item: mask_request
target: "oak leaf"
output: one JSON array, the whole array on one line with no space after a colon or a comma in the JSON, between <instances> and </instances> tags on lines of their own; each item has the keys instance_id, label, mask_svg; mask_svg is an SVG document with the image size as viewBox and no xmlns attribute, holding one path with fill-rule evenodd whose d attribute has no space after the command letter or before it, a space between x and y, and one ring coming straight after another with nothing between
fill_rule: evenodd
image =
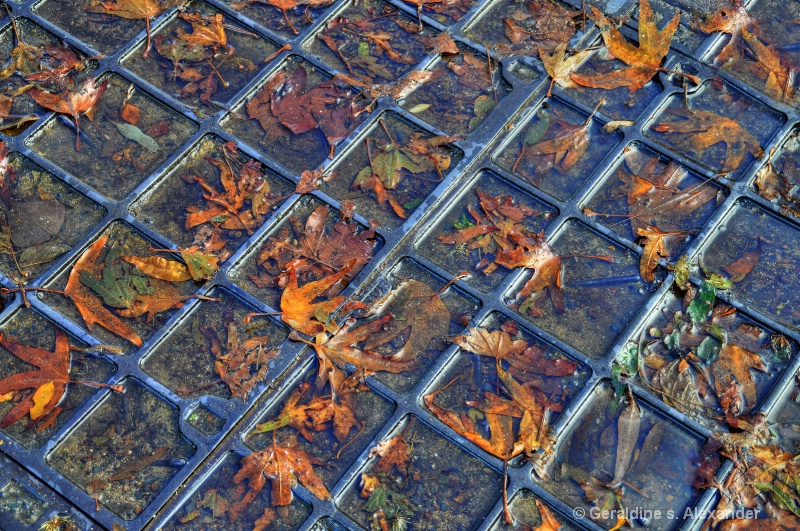
<instances>
[{"instance_id":1,"label":"oak leaf","mask_svg":"<svg viewBox=\"0 0 800 531\"><path fill-rule=\"evenodd\" d=\"M726 145L725 161L720 171L724 173L735 171L740 167L748 152L758 160L764 156L764 152L757 138L744 129L740 123L732 119L709 111L693 110L678 108L668 108L666 113L682 118L675 121L661 121L653 126L654 131L668 133L668 142L679 151L700 156L703 151L721 142Z\"/></svg>"},{"instance_id":2,"label":"oak leaf","mask_svg":"<svg viewBox=\"0 0 800 531\"><path fill-rule=\"evenodd\" d=\"M680 23L680 13L676 13L663 29L659 31L649 0L640 0L638 23L639 45L635 46L626 39L596 7L590 6L607 48L613 56L627 64L628 68L593 76L586 76L574 73L570 74L571 79L580 85L595 88L611 89L627 86L631 93L638 91L655 75L662 70L661 63L669 50L672 39Z\"/></svg>"}]
</instances>

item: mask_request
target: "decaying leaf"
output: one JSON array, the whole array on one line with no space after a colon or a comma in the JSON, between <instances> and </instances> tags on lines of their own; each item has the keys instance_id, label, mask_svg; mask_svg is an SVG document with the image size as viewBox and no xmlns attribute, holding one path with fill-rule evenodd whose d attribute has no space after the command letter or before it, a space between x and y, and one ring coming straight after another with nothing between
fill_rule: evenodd
<instances>
[{"instance_id":1,"label":"decaying leaf","mask_svg":"<svg viewBox=\"0 0 800 531\"><path fill-rule=\"evenodd\" d=\"M159 15L176 3L175 0L116 0L113 2L103 2L98 5L91 5L85 9L87 12L102 13L132 20L145 20L147 39L143 57L147 57L151 46L151 20Z\"/></svg>"},{"instance_id":2,"label":"decaying leaf","mask_svg":"<svg viewBox=\"0 0 800 531\"><path fill-rule=\"evenodd\" d=\"M96 104L107 88L109 83L108 79L96 87L94 78L87 78L81 85L70 89L66 89L58 93L46 92L37 88L29 89L28 93L34 101L43 107L58 113L71 116L75 124L77 133L76 138L76 149L80 152L80 124L79 119L82 114L92 120Z\"/></svg>"}]
</instances>

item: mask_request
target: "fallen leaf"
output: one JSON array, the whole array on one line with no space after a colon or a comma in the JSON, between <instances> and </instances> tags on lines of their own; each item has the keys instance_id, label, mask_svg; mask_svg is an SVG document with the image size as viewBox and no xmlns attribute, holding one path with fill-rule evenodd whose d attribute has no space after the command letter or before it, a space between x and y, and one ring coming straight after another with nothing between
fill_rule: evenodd
<instances>
[{"instance_id":1,"label":"fallen leaf","mask_svg":"<svg viewBox=\"0 0 800 531\"><path fill-rule=\"evenodd\" d=\"M95 86L95 78L87 78L80 86L57 93L50 93L33 87L26 92L39 105L55 112L68 115L72 117L76 127L76 149L80 152L80 126L79 117L84 114L92 120L93 110L98 101L108 87L109 81L104 81L100 86Z\"/></svg>"},{"instance_id":2,"label":"fallen leaf","mask_svg":"<svg viewBox=\"0 0 800 531\"><path fill-rule=\"evenodd\" d=\"M723 271L729 275L732 282L741 282L750 273L760 260L762 253L761 238L757 238L756 247L752 250L747 252L741 257L723 268Z\"/></svg>"},{"instance_id":3,"label":"fallen leaf","mask_svg":"<svg viewBox=\"0 0 800 531\"><path fill-rule=\"evenodd\" d=\"M666 110L664 114L670 114L682 119L674 121L661 121L653 126L653 130L667 134L669 143L679 151L700 157L705 150L721 142L726 145L726 152L724 162L720 171L725 174L739 169L748 152L757 159L761 159L765 155L757 138L744 129L740 123L732 119L709 111L693 110L672 107Z\"/></svg>"},{"instance_id":4,"label":"fallen leaf","mask_svg":"<svg viewBox=\"0 0 800 531\"><path fill-rule=\"evenodd\" d=\"M163 3L158 0L115 0L114 3L108 2L103 2L95 6L91 5L85 9L88 12L107 14L133 20L145 20L147 39L143 57L147 58L151 45L151 19L158 16L175 3L174 0L167 0Z\"/></svg>"},{"instance_id":5,"label":"fallen leaf","mask_svg":"<svg viewBox=\"0 0 800 531\"><path fill-rule=\"evenodd\" d=\"M637 446L640 430L641 418L641 414L637 405L632 402L620 413L617 424L617 444L615 466L613 479L609 483L609 488L618 488L622 483L629 470L634 458L634 452Z\"/></svg>"},{"instance_id":6,"label":"fallen leaf","mask_svg":"<svg viewBox=\"0 0 800 531\"><path fill-rule=\"evenodd\" d=\"M590 6L606 47L613 56L627 64L626 68L594 76L586 76L574 73L570 74L571 79L580 85L595 88L611 89L627 86L631 93L638 91L655 75L662 70L661 63L669 50L672 39L680 23L680 13L676 13L663 29L659 31L649 0L640 0L639 7L638 26L639 46L633 46L594 5Z\"/></svg>"},{"instance_id":7,"label":"fallen leaf","mask_svg":"<svg viewBox=\"0 0 800 531\"><path fill-rule=\"evenodd\" d=\"M561 43L550 53L542 49L538 50L540 59L543 63L544 67L551 79L550 87L546 97L551 97L552 88L554 83L563 88L573 88L578 86L570 76L573 70L583 62L592 52L591 50L583 50L575 52L572 55L566 56L567 43Z\"/></svg>"},{"instance_id":8,"label":"fallen leaf","mask_svg":"<svg viewBox=\"0 0 800 531\"><path fill-rule=\"evenodd\" d=\"M319 296L341 279L345 277L355 264L351 261L351 264L332 274L319 280L306 283L303 287L298 287L297 273L294 267L288 267L288 283L281 296L280 304L282 321L298 331L308 335L314 335L324 331L324 321L320 321L319 318L327 319L330 314L345 300L345 296L338 296L324 301L314 302Z\"/></svg>"},{"instance_id":9,"label":"fallen leaf","mask_svg":"<svg viewBox=\"0 0 800 531\"><path fill-rule=\"evenodd\" d=\"M764 372L769 372L759 355L734 344L727 344L722 347L717 360L712 367L716 392L718 396L722 395L734 379L741 385L747 409L753 409L757 402L757 390L750 370L758 370Z\"/></svg>"},{"instance_id":10,"label":"fallen leaf","mask_svg":"<svg viewBox=\"0 0 800 531\"><path fill-rule=\"evenodd\" d=\"M186 281L192 278L186 265L175 260L168 260L162 257L154 256L145 257L131 256L120 256L121 259L136 266L141 272L148 276L170 282L181 282Z\"/></svg>"}]
</instances>

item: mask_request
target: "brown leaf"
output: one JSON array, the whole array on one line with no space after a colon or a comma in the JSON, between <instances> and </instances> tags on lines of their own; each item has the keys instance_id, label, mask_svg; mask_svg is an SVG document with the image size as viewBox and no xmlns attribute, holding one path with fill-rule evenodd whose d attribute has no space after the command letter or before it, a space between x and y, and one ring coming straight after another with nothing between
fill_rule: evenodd
<instances>
[{"instance_id":1,"label":"brown leaf","mask_svg":"<svg viewBox=\"0 0 800 531\"><path fill-rule=\"evenodd\" d=\"M290 265L288 272L288 283L282 294L280 304L282 321L298 331L308 335L314 335L325 330L324 323L319 320L321 318L327 320L328 316L346 299L343 295L325 301L313 302L318 297L346 275L355 265L354 260L350 265L333 274L316 281L309 282L302 287L298 287L297 271Z\"/></svg>"},{"instance_id":2,"label":"brown leaf","mask_svg":"<svg viewBox=\"0 0 800 531\"><path fill-rule=\"evenodd\" d=\"M115 3L107 2L102 2L100 5L87 7L85 10L89 12L99 13L103 13L133 20L145 20L147 37L147 41L143 57L147 58L151 44L151 29L150 27L152 18L157 17L174 3L172 0L168 0L163 3L158 0L115 0Z\"/></svg>"},{"instance_id":3,"label":"brown leaf","mask_svg":"<svg viewBox=\"0 0 800 531\"><path fill-rule=\"evenodd\" d=\"M761 238L757 238L756 248L746 253L742 257L722 268L731 278L731 282L740 282L750 273L760 260L762 253L761 242Z\"/></svg>"},{"instance_id":4,"label":"brown leaf","mask_svg":"<svg viewBox=\"0 0 800 531\"><path fill-rule=\"evenodd\" d=\"M741 0L727 0L727 5L722 7L701 21L696 21L697 28L706 33L720 32L730 34L731 38L714 59L714 63L723 63L741 53L736 49L741 46L743 29L757 29L757 21L750 16Z\"/></svg>"},{"instance_id":5,"label":"brown leaf","mask_svg":"<svg viewBox=\"0 0 800 531\"><path fill-rule=\"evenodd\" d=\"M483 328L470 328L467 335L460 335L453 337L452 342L458 345L463 349L476 354L495 358L498 361L522 352L528 347L528 343L523 339L513 340L507 332L500 330L489 331Z\"/></svg>"},{"instance_id":6,"label":"brown leaf","mask_svg":"<svg viewBox=\"0 0 800 531\"><path fill-rule=\"evenodd\" d=\"M63 90L59 93L49 93L36 88L29 89L27 93L39 105L55 112L71 116L75 123L77 132L76 139L76 149L80 152L80 126L79 117L83 115L92 116L92 110L109 85L109 80L104 81L101 85L95 87L95 78L88 78L78 87Z\"/></svg>"},{"instance_id":7,"label":"brown leaf","mask_svg":"<svg viewBox=\"0 0 800 531\"><path fill-rule=\"evenodd\" d=\"M609 485L612 489L619 487L627 474L632 463L640 432L641 414L639 408L635 403L631 402L620 414L617 425L617 444L614 476Z\"/></svg>"},{"instance_id":8,"label":"brown leaf","mask_svg":"<svg viewBox=\"0 0 800 531\"><path fill-rule=\"evenodd\" d=\"M109 331L129 341L138 347L144 343L139 336L115 315L105 308L102 301L93 294L80 280L81 271L85 271L95 276L99 276L103 266L96 262L108 239L108 235L104 235L90 246L75 263L70 273L64 292L73 302L80 313L89 330L93 328L94 324L98 324Z\"/></svg>"},{"instance_id":9,"label":"brown leaf","mask_svg":"<svg viewBox=\"0 0 800 531\"><path fill-rule=\"evenodd\" d=\"M529 236L515 229L508 236L520 246L515 249L499 251L494 262L509 268L522 267L533 269L534 273L519 292L518 297L524 299L536 292L547 289L557 313L562 313L565 309L561 287L561 259L553 250L544 238L543 234Z\"/></svg>"},{"instance_id":10,"label":"brown leaf","mask_svg":"<svg viewBox=\"0 0 800 531\"><path fill-rule=\"evenodd\" d=\"M744 129L739 122L718 114L706 111L677 108L669 108L666 112L682 119L674 121L662 121L654 125L653 130L668 134L668 142L678 150L685 153L692 153L699 157L707 149L721 142L725 143L727 148L725 161L720 171L724 173L735 171L740 167L748 152L757 159L763 158L764 153L757 138Z\"/></svg>"},{"instance_id":11,"label":"brown leaf","mask_svg":"<svg viewBox=\"0 0 800 531\"><path fill-rule=\"evenodd\" d=\"M664 238L667 234L662 232L655 226L651 226L643 229L641 227L637 232L640 237L644 239L643 250L640 260L640 265L639 270L643 280L648 283L653 283L655 280L654 271L658 267L658 263L661 258L668 258L669 254L667 250Z\"/></svg>"},{"instance_id":12,"label":"brown leaf","mask_svg":"<svg viewBox=\"0 0 800 531\"><path fill-rule=\"evenodd\" d=\"M627 68L594 76L586 76L574 73L570 74L571 79L580 85L596 88L611 89L627 86L631 93L638 91L655 75L661 70L661 62L669 50L673 36L680 23L680 13L676 13L663 29L659 31L649 0L640 0L638 22L639 46L635 46L626 39L596 7L590 6L607 48L614 57L629 65Z\"/></svg>"},{"instance_id":13,"label":"brown leaf","mask_svg":"<svg viewBox=\"0 0 800 531\"><path fill-rule=\"evenodd\" d=\"M373 474L386 475L392 472L395 468L403 475L407 474L411 450L414 446L406 441L404 432L387 440L381 441L370 450L369 457L376 456L380 457L373 468Z\"/></svg>"},{"instance_id":14,"label":"brown leaf","mask_svg":"<svg viewBox=\"0 0 800 531\"><path fill-rule=\"evenodd\" d=\"M555 517L555 516L548 506L547 506L536 497L535 502L541 518L542 522L540 525L533 529L533 531L558 531L561 527L561 525Z\"/></svg>"},{"instance_id":15,"label":"brown leaf","mask_svg":"<svg viewBox=\"0 0 800 531\"><path fill-rule=\"evenodd\" d=\"M545 69L551 78L551 84L547 96L551 97L552 85L556 84L563 88L573 88L577 86L570 76L573 70L578 66L592 53L591 50L584 50L578 51L569 56L566 56L567 43L560 44L550 53L540 48L538 52Z\"/></svg>"}]
</instances>

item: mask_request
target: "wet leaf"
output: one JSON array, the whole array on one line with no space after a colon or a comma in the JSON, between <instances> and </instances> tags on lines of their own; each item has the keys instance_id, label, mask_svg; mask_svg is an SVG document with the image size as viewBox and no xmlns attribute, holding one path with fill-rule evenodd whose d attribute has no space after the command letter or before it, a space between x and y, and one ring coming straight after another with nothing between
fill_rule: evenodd
<instances>
[{"instance_id":1,"label":"wet leaf","mask_svg":"<svg viewBox=\"0 0 800 531\"><path fill-rule=\"evenodd\" d=\"M470 328L467 335L460 335L453 337L451 341L465 350L479 355L491 357L499 361L521 353L528 347L527 341L521 339L515 340L506 332L502 330L495 330L491 331L481 328Z\"/></svg>"},{"instance_id":2,"label":"wet leaf","mask_svg":"<svg viewBox=\"0 0 800 531\"><path fill-rule=\"evenodd\" d=\"M561 524L556 518L554 513L547 506L536 497L535 501L542 523L531 531L557 531L561 528Z\"/></svg>"},{"instance_id":3,"label":"wet leaf","mask_svg":"<svg viewBox=\"0 0 800 531\"><path fill-rule=\"evenodd\" d=\"M538 50L540 59L542 62L546 71L551 78L551 84L547 96L551 97L552 87L554 83L563 88L573 88L578 86L570 76L573 70L579 66L592 52L591 50L583 50L575 52L569 56L566 55L567 43L561 43L550 53L542 49Z\"/></svg>"},{"instance_id":4,"label":"wet leaf","mask_svg":"<svg viewBox=\"0 0 800 531\"><path fill-rule=\"evenodd\" d=\"M292 266L288 270L288 283L282 294L280 304L282 321L298 331L308 335L314 335L324 331L324 322L319 321L319 317L327 318L345 299L344 295L318 302L313 302L323 293L341 279L345 277L355 264L351 261L351 264L337 272L316 281L309 282L299 288L296 269Z\"/></svg>"},{"instance_id":5,"label":"wet leaf","mask_svg":"<svg viewBox=\"0 0 800 531\"><path fill-rule=\"evenodd\" d=\"M425 111L432 106L430 105L432 104L418 104L413 106L408 110L413 114L417 114L421 113Z\"/></svg>"},{"instance_id":6,"label":"wet leaf","mask_svg":"<svg viewBox=\"0 0 800 531\"><path fill-rule=\"evenodd\" d=\"M378 456L379 458L372 471L374 474L383 475L389 474L395 469L399 471L403 476L407 474L411 451L414 446L406 441L404 432L387 440L380 441L370 450L369 457Z\"/></svg>"},{"instance_id":7,"label":"wet leaf","mask_svg":"<svg viewBox=\"0 0 800 531\"><path fill-rule=\"evenodd\" d=\"M123 137L136 143L143 147L148 151L152 153L158 152L160 148L153 138L147 135L134 125L127 123L122 123L112 122Z\"/></svg>"},{"instance_id":8,"label":"wet leaf","mask_svg":"<svg viewBox=\"0 0 800 531\"><path fill-rule=\"evenodd\" d=\"M740 258L728 265L723 267L723 271L729 275L732 282L736 283L742 281L753 269L760 260L762 254L761 239L757 237L756 248L746 253Z\"/></svg>"},{"instance_id":9,"label":"wet leaf","mask_svg":"<svg viewBox=\"0 0 800 531\"><path fill-rule=\"evenodd\" d=\"M406 279L384 297L370 304L367 315L385 315L390 314L394 317L380 330L370 336L367 340L364 349L373 350L382 345L389 344L399 337L406 338L402 346L391 355L393 360L414 360L425 353L432 341L440 342L449 332L450 312L438 294L425 283L411 279Z\"/></svg>"},{"instance_id":10,"label":"wet leaf","mask_svg":"<svg viewBox=\"0 0 800 531\"><path fill-rule=\"evenodd\" d=\"M120 258L125 261L136 266L144 274L151 277L170 282L181 282L186 281L192 278L186 265L180 262L173 260L168 260L162 257L155 256L143 257L122 255Z\"/></svg>"},{"instance_id":11,"label":"wet leaf","mask_svg":"<svg viewBox=\"0 0 800 531\"><path fill-rule=\"evenodd\" d=\"M708 282L704 281L692 301L687 308L687 313L695 324L701 323L706 321L709 317L714 304L717 290L715 286Z\"/></svg>"},{"instance_id":12,"label":"wet leaf","mask_svg":"<svg viewBox=\"0 0 800 531\"><path fill-rule=\"evenodd\" d=\"M645 282L652 283L655 281L654 271L658 267L658 263L661 258L667 258L670 256L663 238L669 234L661 232L656 226L651 226L643 229L641 227L637 232L640 237L644 239L642 255L640 259L640 274Z\"/></svg>"},{"instance_id":13,"label":"wet leaf","mask_svg":"<svg viewBox=\"0 0 800 531\"><path fill-rule=\"evenodd\" d=\"M667 140L673 147L679 151L700 157L705 150L721 142L726 145L725 159L720 172L727 173L738 170L749 153L757 159L764 157L764 152L757 138L744 129L738 121L729 118L709 111L691 110L673 107L666 110L664 114L670 114L680 119L673 121L661 121L653 126L654 131L667 133Z\"/></svg>"},{"instance_id":14,"label":"wet leaf","mask_svg":"<svg viewBox=\"0 0 800 531\"><path fill-rule=\"evenodd\" d=\"M759 355L734 344L727 344L722 347L717 360L713 365L712 369L717 396L721 396L734 380L741 386L747 409L753 409L757 402L757 390L750 370L768 371Z\"/></svg>"},{"instance_id":15,"label":"wet leaf","mask_svg":"<svg viewBox=\"0 0 800 531\"><path fill-rule=\"evenodd\" d=\"M509 268L522 267L533 269L534 273L516 296L521 299L525 299L531 295L546 289L557 313L562 313L565 309L561 287L561 259L553 250L547 242L542 234L530 236L515 229L509 232L509 237L519 246L515 249L498 251L495 262Z\"/></svg>"},{"instance_id":16,"label":"wet leaf","mask_svg":"<svg viewBox=\"0 0 800 531\"><path fill-rule=\"evenodd\" d=\"M281 446L274 443L269 449L251 454L241 459L242 467L232 479L233 484L241 484L247 480L249 489L241 500L232 503L227 516L232 523L236 521L241 513L258 495L266 484L268 478L272 484L271 499L273 506L286 506L292 503L293 497L291 486L294 481L298 481L321 500L330 500L331 496L320 478L313 469L313 466L325 466L324 462L318 460L297 446Z\"/></svg>"},{"instance_id":17,"label":"wet leaf","mask_svg":"<svg viewBox=\"0 0 800 531\"><path fill-rule=\"evenodd\" d=\"M108 79L98 86L95 86L95 78L87 78L80 86L69 88L58 93L49 93L34 87L26 92L38 104L54 112L71 116L75 124L77 132L76 139L76 149L80 151L80 127L79 116L85 115L92 119L94 107L109 85Z\"/></svg>"},{"instance_id":18,"label":"wet leaf","mask_svg":"<svg viewBox=\"0 0 800 531\"><path fill-rule=\"evenodd\" d=\"M654 378L654 385L661 390L662 398L666 404L670 405L682 412L696 414L704 409L700 399L698 389L694 381L689 365L683 359L678 359L661 368Z\"/></svg>"},{"instance_id":19,"label":"wet leaf","mask_svg":"<svg viewBox=\"0 0 800 531\"><path fill-rule=\"evenodd\" d=\"M137 346L141 346L143 342L140 337L116 316L104 307L102 301L93 295L80 279L84 273L94 277L101 272L101 267L96 262L108 239L108 235L104 235L89 247L76 262L71 271L64 292L73 302L79 311L89 330L96 324L125 339Z\"/></svg>"},{"instance_id":20,"label":"wet leaf","mask_svg":"<svg viewBox=\"0 0 800 531\"><path fill-rule=\"evenodd\" d=\"M730 34L731 38L714 60L715 63L722 63L739 55L738 47L741 47L743 30L749 28L754 31L757 26L757 21L751 17L741 0L728 0L725 5L701 21L694 21L701 31L708 33L719 32Z\"/></svg>"},{"instance_id":21,"label":"wet leaf","mask_svg":"<svg viewBox=\"0 0 800 531\"><path fill-rule=\"evenodd\" d=\"M29 389L36 390L18 402L0 421L0 428L7 428L29 413L32 420L40 418L54 410L66 392L67 383L70 382L70 350L68 337L62 330L55 328L55 347L53 352L19 343L0 333L0 344L21 360L28 364L38 368L38 370L30 370L11 375L0 381L0 396Z\"/></svg>"},{"instance_id":22,"label":"wet leaf","mask_svg":"<svg viewBox=\"0 0 800 531\"><path fill-rule=\"evenodd\" d=\"M147 39L143 57L147 57L150 49L151 41L151 19L158 16L175 3L174 0L167 0L163 2L158 0L116 0L113 2L103 2L95 6L91 5L84 10L90 12L99 13L103 13L133 20L145 20Z\"/></svg>"},{"instance_id":23,"label":"wet leaf","mask_svg":"<svg viewBox=\"0 0 800 531\"><path fill-rule=\"evenodd\" d=\"M23 248L31 247L49 240L60 232L64 222L66 210L64 204L55 200L39 201L13 202L8 216L8 220L11 231L11 241L17 246Z\"/></svg>"},{"instance_id":24,"label":"wet leaf","mask_svg":"<svg viewBox=\"0 0 800 531\"><path fill-rule=\"evenodd\" d=\"M56 244L54 245L45 243L26 248L17 256L21 268L47 263L54 260L71 250L71 247L63 244Z\"/></svg>"},{"instance_id":25,"label":"wet leaf","mask_svg":"<svg viewBox=\"0 0 800 531\"><path fill-rule=\"evenodd\" d=\"M676 13L663 29L659 31L649 0L640 0L638 22L639 45L635 46L626 39L596 7L590 6L606 47L613 56L627 64L628 68L621 69L595 76L586 76L574 73L570 74L571 79L580 85L596 88L611 89L626 86L631 93L638 91L655 75L662 70L661 63L669 50L672 39L680 23L680 14Z\"/></svg>"},{"instance_id":26,"label":"wet leaf","mask_svg":"<svg viewBox=\"0 0 800 531\"><path fill-rule=\"evenodd\" d=\"M617 425L618 438L615 463L614 476L610 483L611 488L616 488L620 485L630 469L639 437L641 420L641 414L637 405L631 402L620 414Z\"/></svg>"}]
</instances>

